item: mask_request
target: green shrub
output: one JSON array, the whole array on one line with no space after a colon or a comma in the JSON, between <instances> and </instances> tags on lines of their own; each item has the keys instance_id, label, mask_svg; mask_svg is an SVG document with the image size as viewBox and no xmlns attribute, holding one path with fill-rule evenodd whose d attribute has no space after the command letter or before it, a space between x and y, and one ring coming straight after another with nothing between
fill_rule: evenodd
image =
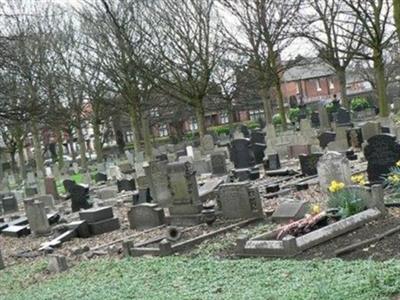
<instances>
[{"instance_id":1,"label":"green shrub","mask_svg":"<svg viewBox=\"0 0 400 300\"><path fill-rule=\"evenodd\" d=\"M282 119L280 115L281 114L275 114L272 119L273 125L281 125L282 123Z\"/></svg>"},{"instance_id":2,"label":"green shrub","mask_svg":"<svg viewBox=\"0 0 400 300\"><path fill-rule=\"evenodd\" d=\"M346 218L362 211L366 209L366 201L354 190L345 189L332 193L331 192L328 202L328 208L335 208L339 209L339 214L342 218Z\"/></svg>"},{"instance_id":3,"label":"green shrub","mask_svg":"<svg viewBox=\"0 0 400 300\"><path fill-rule=\"evenodd\" d=\"M291 122L296 122L298 119L300 111L300 108L291 108L288 113L288 117Z\"/></svg>"},{"instance_id":4,"label":"green shrub","mask_svg":"<svg viewBox=\"0 0 400 300\"><path fill-rule=\"evenodd\" d=\"M337 112L338 108L338 106L336 106L332 103L329 103L325 105L326 111L327 109L328 114L331 114Z\"/></svg>"},{"instance_id":5,"label":"green shrub","mask_svg":"<svg viewBox=\"0 0 400 300\"><path fill-rule=\"evenodd\" d=\"M251 120L249 121L244 122L244 126L245 124L249 129L253 129L260 128L260 126L259 122Z\"/></svg>"},{"instance_id":6,"label":"green shrub","mask_svg":"<svg viewBox=\"0 0 400 300\"><path fill-rule=\"evenodd\" d=\"M370 107L368 100L362 97L358 97L353 99L352 98L351 105L351 109L354 111L362 111Z\"/></svg>"},{"instance_id":7,"label":"green shrub","mask_svg":"<svg viewBox=\"0 0 400 300\"><path fill-rule=\"evenodd\" d=\"M225 134L229 135L230 131L229 125L222 125L220 126L211 127L208 129L218 135Z\"/></svg>"}]
</instances>

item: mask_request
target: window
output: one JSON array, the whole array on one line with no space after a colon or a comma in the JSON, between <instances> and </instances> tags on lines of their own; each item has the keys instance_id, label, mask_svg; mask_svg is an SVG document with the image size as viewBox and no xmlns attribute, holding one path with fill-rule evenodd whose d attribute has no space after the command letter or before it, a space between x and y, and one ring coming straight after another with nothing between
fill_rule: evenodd
<instances>
[{"instance_id":1,"label":"window","mask_svg":"<svg viewBox=\"0 0 400 300\"><path fill-rule=\"evenodd\" d=\"M260 110L262 109L258 110L253 110L249 111L250 119L251 120L255 121L263 118L264 110Z\"/></svg>"},{"instance_id":2,"label":"window","mask_svg":"<svg viewBox=\"0 0 400 300\"><path fill-rule=\"evenodd\" d=\"M316 87L317 91L321 91L321 89L319 79L317 79L315 80L316 84Z\"/></svg>"},{"instance_id":3,"label":"window","mask_svg":"<svg viewBox=\"0 0 400 300\"><path fill-rule=\"evenodd\" d=\"M329 79L329 89L332 89L330 90L334 89L334 83L332 79Z\"/></svg>"},{"instance_id":4,"label":"window","mask_svg":"<svg viewBox=\"0 0 400 300\"><path fill-rule=\"evenodd\" d=\"M296 94L299 94L300 92L300 88L301 82L296 82Z\"/></svg>"},{"instance_id":5,"label":"window","mask_svg":"<svg viewBox=\"0 0 400 300\"><path fill-rule=\"evenodd\" d=\"M189 122L189 127L190 131L194 131L198 129L197 120L193 119L192 118Z\"/></svg>"},{"instance_id":6,"label":"window","mask_svg":"<svg viewBox=\"0 0 400 300\"><path fill-rule=\"evenodd\" d=\"M220 116L220 124L225 124L229 123L228 113L224 112L225 113L221 113Z\"/></svg>"},{"instance_id":7,"label":"window","mask_svg":"<svg viewBox=\"0 0 400 300\"><path fill-rule=\"evenodd\" d=\"M153 117L159 117L159 113L158 108L152 108L150 111L150 116Z\"/></svg>"},{"instance_id":8,"label":"window","mask_svg":"<svg viewBox=\"0 0 400 300\"><path fill-rule=\"evenodd\" d=\"M127 131L126 134L126 138L128 143L132 143L134 139L134 135L132 131Z\"/></svg>"},{"instance_id":9,"label":"window","mask_svg":"<svg viewBox=\"0 0 400 300\"><path fill-rule=\"evenodd\" d=\"M168 128L166 124L162 124L164 125L160 125L159 128L159 136L162 137L168 136L169 132L168 134Z\"/></svg>"}]
</instances>

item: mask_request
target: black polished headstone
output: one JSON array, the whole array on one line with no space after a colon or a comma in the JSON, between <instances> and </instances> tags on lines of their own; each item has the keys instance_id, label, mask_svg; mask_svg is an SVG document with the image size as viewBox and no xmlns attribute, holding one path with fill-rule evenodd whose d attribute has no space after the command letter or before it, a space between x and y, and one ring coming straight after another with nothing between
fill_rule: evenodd
<instances>
[{"instance_id":1,"label":"black polished headstone","mask_svg":"<svg viewBox=\"0 0 400 300\"><path fill-rule=\"evenodd\" d=\"M258 164L262 164L265 154L266 145L263 143L256 143L252 145L253 155L254 153L255 163Z\"/></svg>"},{"instance_id":2,"label":"black polished headstone","mask_svg":"<svg viewBox=\"0 0 400 300\"><path fill-rule=\"evenodd\" d=\"M380 134L372 137L367 141L368 143L364 149L364 155L368 163L367 171L368 175L368 178L371 183L378 183L384 181L384 176L390 172L390 168L395 166L396 162L400 161L400 144L396 142L396 138L394 135L384 134Z\"/></svg>"},{"instance_id":3,"label":"black polished headstone","mask_svg":"<svg viewBox=\"0 0 400 300\"><path fill-rule=\"evenodd\" d=\"M335 115L335 121L337 126L349 126L351 123L351 119L350 112L346 109L342 107L340 107L337 111Z\"/></svg>"},{"instance_id":4,"label":"black polished headstone","mask_svg":"<svg viewBox=\"0 0 400 300\"><path fill-rule=\"evenodd\" d=\"M98 173L95 174L94 178L96 183L100 182L104 182L107 181L107 175L103 173L98 172Z\"/></svg>"},{"instance_id":5,"label":"black polished headstone","mask_svg":"<svg viewBox=\"0 0 400 300\"><path fill-rule=\"evenodd\" d=\"M298 158L299 158L301 170L303 175L309 176L316 175L317 173L317 164L320 158L323 154L321 153L313 153L311 154L306 155L304 154L300 154Z\"/></svg>"},{"instance_id":6,"label":"black polished headstone","mask_svg":"<svg viewBox=\"0 0 400 300\"><path fill-rule=\"evenodd\" d=\"M326 148L329 143L335 141L336 135L336 133L335 132L331 132L327 131L322 133L318 136L319 144L320 142L320 147L324 149L325 148Z\"/></svg>"},{"instance_id":7,"label":"black polished headstone","mask_svg":"<svg viewBox=\"0 0 400 300\"><path fill-rule=\"evenodd\" d=\"M234 164L235 168L241 169L242 168L247 168L255 165L255 161L253 152L251 151L251 147L249 139L248 139L242 138L244 139L236 139L231 142L231 145L229 149L230 151L230 158L231 160Z\"/></svg>"},{"instance_id":8,"label":"black polished headstone","mask_svg":"<svg viewBox=\"0 0 400 300\"><path fill-rule=\"evenodd\" d=\"M279 154L275 153L276 154L269 154L267 158L265 158L263 162L264 164L264 169L267 170L277 170L281 168L280 160L279 158Z\"/></svg>"},{"instance_id":9,"label":"black polished headstone","mask_svg":"<svg viewBox=\"0 0 400 300\"><path fill-rule=\"evenodd\" d=\"M260 131L256 130L251 132L250 142L253 144L259 143L261 144L265 144L265 133L264 133Z\"/></svg>"},{"instance_id":10,"label":"black polished headstone","mask_svg":"<svg viewBox=\"0 0 400 300\"><path fill-rule=\"evenodd\" d=\"M123 180L118 180L117 183L118 192L125 191L134 191L136 189L135 180L133 179L130 180L126 179L121 179Z\"/></svg>"}]
</instances>

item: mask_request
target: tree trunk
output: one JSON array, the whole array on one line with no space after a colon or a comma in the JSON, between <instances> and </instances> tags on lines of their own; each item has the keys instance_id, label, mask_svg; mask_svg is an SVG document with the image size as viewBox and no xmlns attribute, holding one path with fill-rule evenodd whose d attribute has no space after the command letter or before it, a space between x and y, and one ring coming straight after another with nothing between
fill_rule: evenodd
<instances>
[{"instance_id":1,"label":"tree trunk","mask_svg":"<svg viewBox=\"0 0 400 300\"><path fill-rule=\"evenodd\" d=\"M37 175L42 178L45 174L43 157L42 156L42 152L40 138L40 133L38 127L38 126L35 120L33 120L32 123L32 129L33 143L35 154L35 159Z\"/></svg>"},{"instance_id":2,"label":"tree trunk","mask_svg":"<svg viewBox=\"0 0 400 300\"><path fill-rule=\"evenodd\" d=\"M144 142L144 146L145 156L148 161L150 161L153 159L152 146L151 138L150 125L148 117L144 115L141 116L142 129L142 133Z\"/></svg>"},{"instance_id":3,"label":"tree trunk","mask_svg":"<svg viewBox=\"0 0 400 300\"><path fill-rule=\"evenodd\" d=\"M234 114L232 102L232 99L228 99L230 100L227 100L227 110L229 125L230 128L233 128L234 124Z\"/></svg>"},{"instance_id":4,"label":"tree trunk","mask_svg":"<svg viewBox=\"0 0 400 300\"><path fill-rule=\"evenodd\" d=\"M276 78L276 84L275 84L278 100L279 113L281 118L282 124L282 129L285 131L287 128L287 123L285 109L283 95L281 88L281 83L279 78Z\"/></svg>"},{"instance_id":5,"label":"tree trunk","mask_svg":"<svg viewBox=\"0 0 400 300\"><path fill-rule=\"evenodd\" d=\"M131 125L133 133L133 144L135 152L137 153L141 150L140 137L140 127L139 125L137 111L133 108L131 106L130 111L130 113Z\"/></svg>"},{"instance_id":6,"label":"tree trunk","mask_svg":"<svg viewBox=\"0 0 400 300\"><path fill-rule=\"evenodd\" d=\"M93 122L94 140L94 146L97 158L98 159L96 159L98 163L102 163L103 159L103 153L101 137L100 125L98 121L95 119Z\"/></svg>"},{"instance_id":7,"label":"tree trunk","mask_svg":"<svg viewBox=\"0 0 400 300\"><path fill-rule=\"evenodd\" d=\"M400 41L400 0L393 0L393 4L394 16L399 41Z\"/></svg>"},{"instance_id":8,"label":"tree trunk","mask_svg":"<svg viewBox=\"0 0 400 300\"><path fill-rule=\"evenodd\" d=\"M24 148L24 144L23 139L18 139L17 142L17 148L18 158L20 169L20 175L21 179L26 179L26 169L25 165Z\"/></svg>"},{"instance_id":9,"label":"tree trunk","mask_svg":"<svg viewBox=\"0 0 400 300\"><path fill-rule=\"evenodd\" d=\"M81 160L80 158L81 166L84 170L85 171L87 170L87 166L86 149L86 145L83 134L82 130L82 126L80 122L79 121L77 128L78 139L80 154Z\"/></svg>"},{"instance_id":10,"label":"tree trunk","mask_svg":"<svg viewBox=\"0 0 400 300\"><path fill-rule=\"evenodd\" d=\"M196 104L197 104L195 108L196 118L198 126L199 136L200 136L200 140L203 138L206 133L205 118L205 114L204 110L203 103L202 99L198 99L196 102Z\"/></svg>"},{"instance_id":11,"label":"tree trunk","mask_svg":"<svg viewBox=\"0 0 400 300\"><path fill-rule=\"evenodd\" d=\"M349 100L347 96L346 79L346 75L345 70L341 69L338 69L336 72L336 76L337 76L339 81L340 87L341 96L342 104L346 109L350 109L350 105Z\"/></svg>"},{"instance_id":12,"label":"tree trunk","mask_svg":"<svg viewBox=\"0 0 400 300\"><path fill-rule=\"evenodd\" d=\"M63 134L62 130L58 130L60 131L57 131L57 146L58 166L61 171L64 167L64 159L63 142Z\"/></svg>"},{"instance_id":13,"label":"tree trunk","mask_svg":"<svg viewBox=\"0 0 400 300\"><path fill-rule=\"evenodd\" d=\"M377 86L377 90L379 109L379 115L382 117L387 117L389 114L389 106L387 100L386 94L386 90L385 69L382 54L377 53L379 54L374 55L374 67L375 75Z\"/></svg>"},{"instance_id":14,"label":"tree trunk","mask_svg":"<svg viewBox=\"0 0 400 300\"><path fill-rule=\"evenodd\" d=\"M264 88L263 88L259 90L259 94L262 99L263 102L264 112L266 124L271 125L272 123L272 112L271 103L268 91L268 89Z\"/></svg>"}]
</instances>

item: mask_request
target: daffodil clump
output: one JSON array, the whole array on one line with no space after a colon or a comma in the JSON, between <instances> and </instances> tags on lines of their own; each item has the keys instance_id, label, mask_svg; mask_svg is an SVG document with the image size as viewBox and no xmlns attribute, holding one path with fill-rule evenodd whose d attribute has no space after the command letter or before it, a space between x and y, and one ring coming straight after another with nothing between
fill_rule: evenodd
<instances>
[{"instance_id":1,"label":"daffodil clump","mask_svg":"<svg viewBox=\"0 0 400 300\"><path fill-rule=\"evenodd\" d=\"M398 174L391 174L393 175L389 175L388 178L389 183L393 185L396 185L400 183L400 175Z\"/></svg>"},{"instance_id":2,"label":"daffodil clump","mask_svg":"<svg viewBox=\"0 0 400 300\"><path fill-rule=\"evenodd\" d=\"M333 180L328 188L328 189L331 193L335 193L341 190L345 187L345 184L344 183L339 181Z\"/></svg>"},{"instance_id":3,"label":"daffodil clump","mask_svg":"<svg viewBox=\"0 0 400 300\"><path fill-rule=\"evenodd\" d=\"M393 167L391 168L390 169L390 173L385 176L385 181L389 188L391 188L400 191L400 161L397 161Z\"/></svg>"},{"instance_id":4,"label":"daffodil clump","mask_svg":"<svg viewBox=\"0 0 400 300\"><path fill-rule=\"evenodd\" d=\"M366 183L365 176L361 174L359 175L354 175L351 177L351 181L356 184L361 185L365 185Z\"/></svg>"}]
</instances>

